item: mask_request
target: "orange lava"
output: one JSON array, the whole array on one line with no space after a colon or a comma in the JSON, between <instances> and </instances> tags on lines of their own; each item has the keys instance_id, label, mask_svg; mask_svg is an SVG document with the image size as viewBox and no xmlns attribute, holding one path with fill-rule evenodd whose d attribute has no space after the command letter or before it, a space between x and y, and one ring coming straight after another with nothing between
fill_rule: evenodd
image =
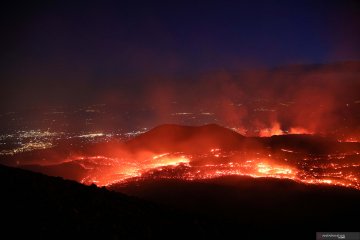
<instances>
[{"instance_id":1,"label":"orange lava","mask_svg":"<svg viewBox=\"0 0 360 240\"><path fill-rule=\"evenodd\" d=\"M359 143L360 141L360 140L352 137L351 137L349 138L338 140L340 142L357 143Z\"/></svg>"},{"instance_id":2,"label":"orange lava","mask_svg":"<svg viewBox=\"0 0 360 240\"><path fill-rule=\"evenodd\" d=\"M231 175L246 176L257 178L273 178L288 179L307 184L328 185L332 185L355 188L360 190L359 176L349 173L345 174L342 170L350 167L359 168L360 164L346 165L330 164L312 167L308 170L300 169L292 164L290 165L271 158L271 154L245 159L233 153L224 152L220 149L210 149L207 154L196 156L187 155L182 153L144 154L145 158L106 158L101 156L85 157L80 157L76 160L85 168L89 170L88 174L81 182L85 184L90 184L94 183L99 186L105 186L117 183L124 183L138 179L168 178L195 181L195 180L208 179ZM316 172L316 167L322 168L320 172ZM333 158L340 158L334 154Z\"/></svg>"},{"instance_id":3,"label":"orange lava","mask_svg":"<svg viewBox=\"0 0 360 240\"><path fill-rule=\"evenodd\" d=\"M142 159L137 158L136 160L132 159L120 158L109 158L101 156L89 157L80 157L74 160L77 161L82 161L86 160L86 162L78 162L82 167L89 170L89 160L92 161L96 160L96 164L90 170L89 174L81 180L81 183L87 184L91 184L93 183L99 186L104 186L112 184L116 182L120 182L128 179L141 176L144 173L153 169L161 169L162 167L177 166L180 164L187 164L191 161L183 155L170 155L168 152L163 154L153 155L154 156Z\"/></svg>"},{"instance_id":4,"label":"orange lava","mask_svg":"<svg viewBox=\"0 0 360 240\"><path fill-rule=\"evenodd\" d=\"M292 127L294 128L290 128L289 133L290 134L313 134L315 133L311 131L304 128L298 127Z\"/></svg>"},{"instance_id":5,"label":"orange lava","mask_svg":"<svg viewBox=\"0 0 360 240\"><path fill-rule=\"evenodd\" d=\"M271 127L262 129L259 132L259 136L262 137L269 137L277 135L292 134L314 134L313 132L307 129L300 127L294 127L290 128L287 132L282 130L279 122L273 122Z\"/></svg>"},{"instance_id":6,"label":"orange lava","mask_svg":"<svg viewBox=\"0 0 360 240\"><path fill-rule=\"evenodd\" d=\"M262 137L268 137L276 135L283 135L284 133L281 128L280 125L280 123L276 122L275 121L272 125L272 127L270 128L261 129L259 133L259 136Z\"/></svg>"}]
</instances>

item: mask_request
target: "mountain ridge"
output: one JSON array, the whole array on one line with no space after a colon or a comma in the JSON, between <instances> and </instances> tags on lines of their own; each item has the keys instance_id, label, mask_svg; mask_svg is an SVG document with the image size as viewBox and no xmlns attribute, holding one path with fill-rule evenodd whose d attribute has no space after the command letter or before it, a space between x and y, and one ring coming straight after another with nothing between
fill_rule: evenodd
<instances>
[{"instance_id":1,"label":"mountain ridge","mask_svg":"<svg viewBox=\"0 0 360 240\"><path fill-rule=\"evenodd\" d=\"M126 144L131 150L138 149L150 149L155 152L168 151L182 151L187 152L207 151L211 148L221 148L226 149L235 147L237 144L241 144L245 137L231 130L216 124L211 124L199 126L186 126L174 124L165 124L156 127L126 142ZM197 149L192 148L197 145Z\"/></svg>"}]
</instances>

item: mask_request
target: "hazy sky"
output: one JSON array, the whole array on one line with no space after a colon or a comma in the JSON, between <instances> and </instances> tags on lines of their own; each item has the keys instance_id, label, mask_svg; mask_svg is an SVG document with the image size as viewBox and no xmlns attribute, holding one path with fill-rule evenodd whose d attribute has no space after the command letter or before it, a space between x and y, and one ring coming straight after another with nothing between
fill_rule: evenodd
<instances>
[{"instance_id":1,"label":"hazy sky","mask_svg":"<svg viewBox=\"0 0 360 240\"><path fill-rule=\"evenodd\" d=\"M115 89L126 98L128 93L135 94L142 94L144 84L148 84L150 76L160 76L175 84L190 75L220 70L234 72L250 68L264 68L297 63L322 63L346 60L360 60L360 7L356 1L231 1L143 1L35 1L13 2L9 5L1 7L1 63L0 67L2 106L8 107L12 105L67 102L87 101L102 91Z\"/></svg>"}]
</instances>

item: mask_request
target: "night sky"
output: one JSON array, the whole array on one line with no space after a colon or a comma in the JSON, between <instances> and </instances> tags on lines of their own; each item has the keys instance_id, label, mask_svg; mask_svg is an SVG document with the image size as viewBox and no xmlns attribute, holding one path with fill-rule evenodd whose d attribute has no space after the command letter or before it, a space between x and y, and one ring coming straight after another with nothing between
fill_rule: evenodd
<instances>
[{"instance_id":1,"label":"night sky","mask_svg":"<svg viewBox=\"0 0 360 240\"><path fill-rule=\"evenodd\" d=\"M280 65L322 63L360 59L360 7L356 1L192 1L40 1L12 2L1 7L1 64L0 68L1 86L1 108L6 110L15 106L31 106L45 104L70 104L95 100L101 93L109 91L118 91L118 96L124 96L128 93L142 95L144 90L142 86L148 84L150 76L160 76L175 85L186 78L190 86L196 74L219 71L236 72L248 69L271 68Z\"/></svg>"}]
</instances>

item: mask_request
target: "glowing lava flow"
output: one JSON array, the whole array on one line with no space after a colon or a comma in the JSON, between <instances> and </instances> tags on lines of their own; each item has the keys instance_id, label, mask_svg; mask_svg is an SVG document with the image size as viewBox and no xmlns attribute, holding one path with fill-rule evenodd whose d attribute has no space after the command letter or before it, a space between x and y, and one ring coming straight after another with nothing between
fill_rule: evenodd
<instances>
[{"instance_id":1,"label":"glowing lava flow","mask_svg":"<svg viewBox=\"0 0 360 240\"><path fill-rule=\"evenodd\" d=\"M274 176L283 175L289 178L292 176L294 176L295 178L294 172L292 169L284 167L278 166L272 166L268 164L263 163L259 163L258 165L257 163L258 171L258 172L265 175L265 176L274 175Z\"/></svg>"},{"instance_id":2,"label":"glowing lava flow","mask_svg":"<svg viewBox=\"0 0 360 240\"><path fill-rule=\"evenodd\" d=\"M186 157L184 155L173 157L174 156L169 156L168 157L169 153L165 153L167 154L155 155L152 159L156 161L154 161L146 167L148 168L152 168L168 166L176 166L180 164L189 164L190 160Z\"/></svg>"},{"instance_id":3,"label":"glowing lava flow","mask_svg":"<svg viewBox=\"0 0 360 240\"><path fill-rule=\"evenodd\" d=\"M256 178L271 178L288 179L307 184L317 184L334 185L355 188L360 190L359 173L360 164L356 160L359 153L345 154L337 154L300 159L296 163L293 159L291 163L285 160L267 153L251 155L247 155L240 152L228 152L215 148L204 154L192 155L179 152L171 153L154 154L148 153L136 155L131 155L121 158L111 158L102 156L84 157L75 158L72 163L76 163L87 171L85 177L80 181L85 184L90 184L94 183L100 186L110 185L116 183L123 183L145 179L153 179L166 178L193 181L204 179L209 179L232 175L239 176L248 176ZM288 155L295 155L298 153L285 149L280 151ZM355 159L354 162L344 163L348 159ZM320 162L326 159L326 162L320 163Z\"/></svg>"},{"instance_id":4,"label":"glowing lava flow","mask_svg":"<svg viewBox=\"0 0 360 240\"><path fill-rule=\"evenodd\" d=\"M294 128L290 128L289 133L290 134L313 134L315 133L304 128L298 127L292 127Z\"/></svg>"},{"instance_id":5,"label":"glowing lava flow","mask_svg":"<svg viewBox=\"0 0 360 240\"><path fill-rule=\"evenodd\" d=\"M213 164L197 165L194 166L190 164L184 165L179 164L177 167L165 167L154 169L147 173L146 172L140 177L144 179L165 178L179 179L193 181L204 179L210 179L225 176L248 176L256 178L271 178L288 179L306 184L327 185L332 185L355 188L360 190L360 186L358 180L358 178L352 175L341 175L337 178L331 178L324 167L325 172L321 175L312 175L311 173L297 169L298 168L273 163L267 159L260 159L256 160L248 160L244 162L233 162Z\"/></svg>"},{"instance_id":6,"label":"glowing lava flow","mask_svg":"<svg viewBox=\"0 0 360 240\"><path fill-rule=\"evenodd\" d=\"M354 143L359 143L360 141L360 140L359 140L355 138L350 137L350 138L338 140L338 142Z\"/></svg>"},{"instance_id":7,"label":"glowing lava flow","mask_svg":"<svg viewBox=\"0 0 360 240\"><path fill-rule=\"evenodd\" d=\"M89 170L87 176L82 179L81 183L87 184L91 184L93 183L99 186L104 186L112 184L117 182L121 182L127 179L139 177L144 173L153 169L156 169L164 167L175 167L181 164L189 164L190 160L183 155L165 153L163 154L155 155L149 158L141 159L115 158L110 158L101 156L85 157L79 157L75 159L75 162L80 165L84 169Z\"/></svg>"}]
</instances>

